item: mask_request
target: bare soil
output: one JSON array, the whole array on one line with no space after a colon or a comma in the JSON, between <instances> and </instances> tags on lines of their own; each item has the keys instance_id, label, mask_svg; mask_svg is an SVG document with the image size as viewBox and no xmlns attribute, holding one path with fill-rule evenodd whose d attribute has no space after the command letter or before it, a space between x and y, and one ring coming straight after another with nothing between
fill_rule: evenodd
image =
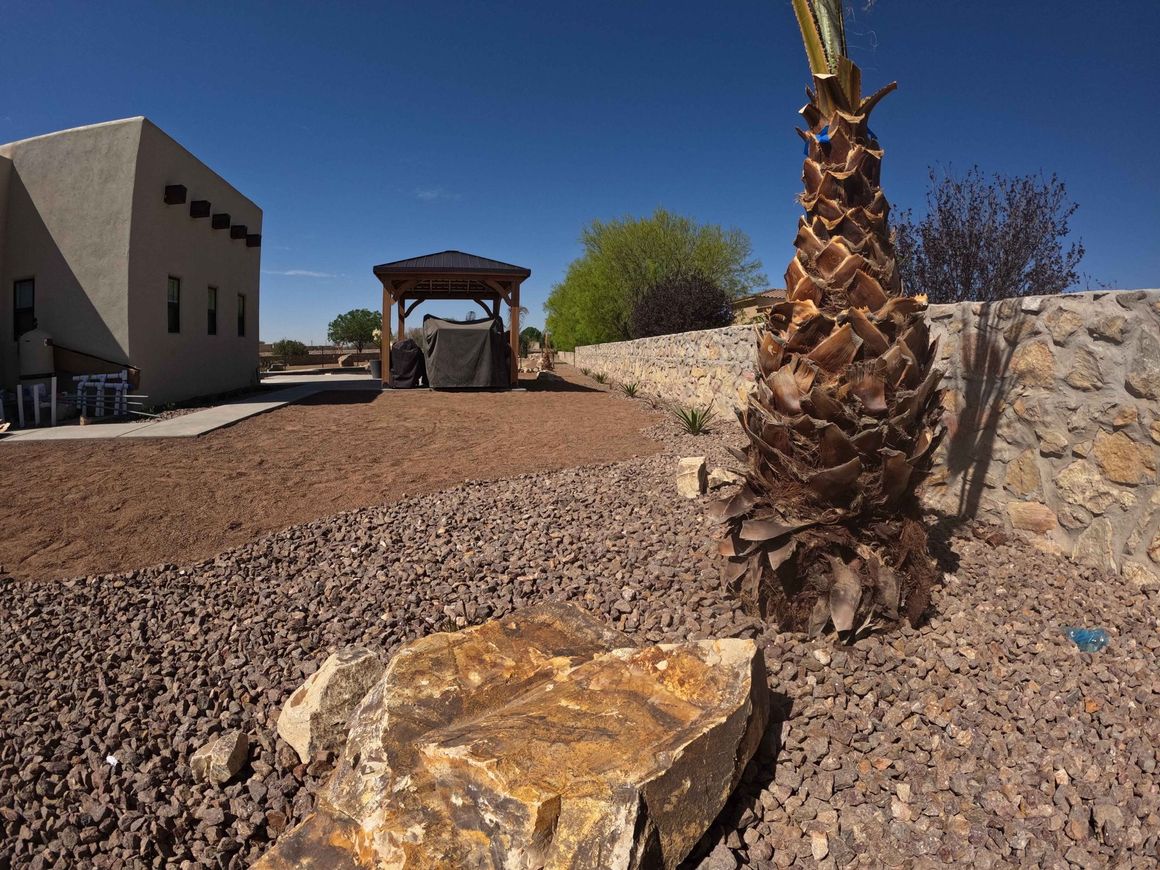
<instances>
[{"instance_id":1,"label":"bare soil","mask_svg":"<svg viewBox=\"0 0 1160 870\"><path fill-rule=\"evenodd\" d=\"M653 454L661 447L642 432L659 418L642 403L614 397L578 375L554 384L525 382L528 392L329 392L197 438L5 444L0 455L0 568L18 577L51 579L130 570L160 563L179 564L202 559L270 532L346 510L398 501L406 496L438 491L468 480L488 480Z\"/></svg>"}]
</instances>

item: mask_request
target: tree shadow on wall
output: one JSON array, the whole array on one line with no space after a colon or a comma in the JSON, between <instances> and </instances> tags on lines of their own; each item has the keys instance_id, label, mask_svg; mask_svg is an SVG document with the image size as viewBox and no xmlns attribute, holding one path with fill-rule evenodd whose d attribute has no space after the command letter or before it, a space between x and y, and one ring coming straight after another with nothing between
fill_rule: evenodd
<instances>
[{"instance_id":1,"label":"tree shadow on wall","mask_svg":"<svg viewBox=\"0 0 1160 870\"><path fill-rule=\"evenodd\" d=\"M1033 322L1022 310L1017 298L991 303L980 303L977 317L964 319L959 348L960 383L962 392L961 407L950 411L945 417L949 432L946 457L948 485L959 489L954 513L941 512L936 528L942 536L948 537L978 515L995 452L1002 412L1012 388L1011 362L1018 344L1028 335ZM970 308L965 306L960 311L960 316Z\"/></svg>"}]
</instances>

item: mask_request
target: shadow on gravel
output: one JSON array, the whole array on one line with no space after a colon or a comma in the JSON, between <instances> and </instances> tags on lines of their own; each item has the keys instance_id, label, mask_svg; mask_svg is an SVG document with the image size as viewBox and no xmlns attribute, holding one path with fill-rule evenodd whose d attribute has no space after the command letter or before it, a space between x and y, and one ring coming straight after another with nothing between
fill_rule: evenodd
<instances>
[{"instance_id":1,"label":"shadow on gravel","mask_svg":"<svg viewBox=\"0 0 1160 870\"><path fill-rule=\"evenodd\" d=\"M769 723L760 745L744 771L740 781L724 807L707 832L679 866L677 870L695 870L714 848L735 832L742 836L746 829L760 822L762 818L759 795L773 784L777 763L782 747L781 743L782 723L791 718L793 702L789 696L771 690Z\"/></svg>"}]
</instances>

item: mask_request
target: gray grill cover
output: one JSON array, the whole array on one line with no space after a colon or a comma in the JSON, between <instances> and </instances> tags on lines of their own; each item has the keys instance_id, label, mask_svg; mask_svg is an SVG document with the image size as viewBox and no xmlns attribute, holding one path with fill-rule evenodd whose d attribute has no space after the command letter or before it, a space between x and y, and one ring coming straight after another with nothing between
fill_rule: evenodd
<instances>
[{"instance_id":1,"label":"gray grill cover","mask_svg":"<svg viewBox=\"0 0 1160 870\"><path fill-rule=\"evenodd\" d=\"M501 321L497 319L487 319L471 322L457 321L426 315L423 321L423 351L426 362L427 382L433 388L506 388L510 386L509 354Z\"/></svg>"}]
</instances>

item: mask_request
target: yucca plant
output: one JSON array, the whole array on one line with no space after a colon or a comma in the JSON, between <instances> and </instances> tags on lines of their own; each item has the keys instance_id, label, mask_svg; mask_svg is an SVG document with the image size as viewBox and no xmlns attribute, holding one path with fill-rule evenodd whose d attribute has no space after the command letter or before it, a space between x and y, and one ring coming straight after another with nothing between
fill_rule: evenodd
<instances>
[{"instance_id":1,"label":"yucca plant","mask_svg":"<svg viewBox=\"0 0 1160 870\"><path fill-rule=\"evenodd\" d=\"M685 432L692 435L700 435L708 431L710 425L717 415L712 407L707 405L700 407L673 407L670 412L681 425Z\"/></svg>"},{"instance_id":2,"label":"yucca plant","mask_svg":"<svg viewBox=\"0 0 1160 870\"><path fill-rule=\"evenodd\" d=\"M716 506L716 518L726 524L719 549L728 558L727 579L751 607L789 630L852 632L905 614L916 624L926 610L935 573L915 491L929 471L932 454L941 438L939 372L932 367L937 352L929 337L925 298L904 296L888 225L888 205L880 187L881 146L868 126L871 110L897 86L894 82L863 98L859 68L847 58L841 0L792 0L814 79L798 132L806 146L796 252L785 275L787 300L772 307L758 337L756 382L739 417L747 437L747 483L736 495Z\"/></svg>"},{"instance_id":3,"label":"yucca plant","mask_svg":"<svg viewBox=\"0 0 1160 870\"><path fill-rule=\"evenodd\" d=\"M639 389L639 385L635 382L620 384L620 388L624 395L629 398L634 398L638 395Z\"/></svg>"},{"instance_id":4,"label":"yucca plant","mask_svg":"<svg viewBox=\"0 0 1160 870\"><path fill-rule=\"evenodd\" d=\"M608 382L608 378L606 374L598 372L592 375L593 379L600 384L605 384Z\"/></svg>"}]
</instances>

